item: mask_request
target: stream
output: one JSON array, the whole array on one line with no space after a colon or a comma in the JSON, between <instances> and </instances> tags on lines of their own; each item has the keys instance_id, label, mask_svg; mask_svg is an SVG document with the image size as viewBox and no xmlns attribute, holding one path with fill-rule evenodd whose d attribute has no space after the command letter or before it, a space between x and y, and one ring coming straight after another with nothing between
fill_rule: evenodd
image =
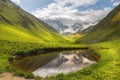
<instances>
[{"instance_id":1,"label":"stream","mask_svg":"<svg viewBox=\"0 0 120 80\"><path fill-rule=\"evenodd\" d=\"M66 74L68 73L77 71L83 69L83 68L91 65L92 64L98 63L97 62L100 58L99 56L94 53L93 53L88 50L89 51L85 50L68 50L70 51L66 51L54 52L42 54L35 56L30 56L23 58L17 58L13 60L12 66L18 69L20 69L26 72L31 72L36 76L46 77L47 76L54 76L61 73Z\"/></svg>"}]
</instances>

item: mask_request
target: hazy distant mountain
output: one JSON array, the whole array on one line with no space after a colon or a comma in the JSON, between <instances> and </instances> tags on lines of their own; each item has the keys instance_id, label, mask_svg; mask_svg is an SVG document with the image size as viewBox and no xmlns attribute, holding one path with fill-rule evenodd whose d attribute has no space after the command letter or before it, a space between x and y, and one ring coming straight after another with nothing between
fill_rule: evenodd
<instances>
[{"instance_id":1,"label":"hazy distant mountain","mask_svg":"<svg viewBox=\"0 0 120 80\"><path fill-rule=\"evenodd\" d=\"M84 21L78 22L73 22L75 23L71 22L71 25L68 25L63 22L60 21L62 20L56 19L42 19L42 21L43 21L51 26L55 29L60 33L66 35L73 33L80 32L87 28L88 27L93 25L96 23L86 22L82 22Z\"/></svg>"},{"instance_id":2,"label":"hazy distant mountain","mask_svg":"<svg viewBox=\"0 0 120 80\"><path fill-rule=\"evenodd\" d=\"M82 31L84 29L83 24L79 23L75 23L72 27L73 30L76 31L81 30Z\"/></svg>"},{"instance_id":3,"label":"hazy distant mountain","mask_svg":"<svg viewBox=\"0 0 120 80\"><path fill-rule=\"evenodd\" d=\"M66 29L70 28L69 27L63 24L58 20L50 20L46 19L48 20L43 20L43 21L51 26L59 32L62 33L64 33Z\"/></svg>"}]
</instances>

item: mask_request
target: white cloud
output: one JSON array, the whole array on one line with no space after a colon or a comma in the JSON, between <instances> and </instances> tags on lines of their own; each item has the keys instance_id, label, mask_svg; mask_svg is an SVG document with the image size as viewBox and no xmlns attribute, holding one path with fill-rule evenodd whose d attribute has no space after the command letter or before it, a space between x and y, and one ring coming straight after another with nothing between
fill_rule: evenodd
<instances>
[{"instance_id":1,"label":"white cloud","mask_svg":"<svg viewBox=\"0 0 120 80\"><path fill-rule=\"evenodd\" d=\"M99 10L95 10L93 9L85 11L80 11L75 7L87 6L95 4L97 0L54 0L56 1L50 4L45 8L41 8L36 10L32 12L32 14L41 19L59 20L62 23L66 25L71 26L76 23L94 23L106 16L111 10L113 8L107 7L106 8Z\"/></svg>"},{"instance_id":2,"label":"white cloud","mask_svg":"<svg viewBox=\"0 0 120 80\"><path fill-rule=\"evenodd\" d=\"M95 4L97 1L98 0L55 0L55 4L56 3L63 6L70 5L73 7L83 6L87 6Z\"/></svg>"},{"instance_id":3,"label":"white cloud","mask_svg":"<svg viewBox=\"0 0 120 80\"><path fill-rule=\"evenodd\" d=\"M115 6L115 7L119 5L120 4L120 0L110 0L113 6Z\"/></svg>"},{"instance_id":4,"label":"white cloud","mask_svg":"<svg viewBox=\"0 0 120 80\"><path fill-rule=\"evenodd\" d=\"M113 6L118 6L120 4L120 0L119 2L115 2L114 1Z\"/></svg>"},{"instance_id":5,"label":"white cloud","mask_svg":"<svg viewBox=\"0 0 120 80\"><path fill-rule=\"evenodd\" d=\"M12 1L16 3L16 4L20 4L20 0L10 0Z\"/></svg>"}]
</instances>

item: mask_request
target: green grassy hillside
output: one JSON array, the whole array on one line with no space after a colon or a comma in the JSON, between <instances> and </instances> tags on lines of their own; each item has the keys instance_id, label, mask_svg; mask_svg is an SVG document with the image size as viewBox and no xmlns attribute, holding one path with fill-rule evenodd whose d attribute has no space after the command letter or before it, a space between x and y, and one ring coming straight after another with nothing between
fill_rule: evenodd
<instances>
[{"instance_id":1,"label":"green grassy hillside","mask_svg":"<svg viewBox=\"0 0 120 80\"><path fill-rule=\"evenodd\" d=\"M22 41L26 42L27 41L32 42L36 41L34 42L42 42L40 43L49 42L62 42L66 40L53 29L53 28L46 24L41 21L30 14L26 12L16 5L9 0L0 0L0 40L18 41L20 42L20 41L24 42Z\"/></svg>"},{"instance_id":2,"label":"green grassy hillside","mask_svg":"<svg viewBox=\"0 0 120 80\"><path fill-rule=\"evenodd\" d=\"M35 51L39 49L43 49L50 48L54 49L59 48L71 48L75 47L74 45L70 45L67 43L66 45L66 40L67 42L69 41L64 38L66 37L61 36L57 31L50 26L46 24L32 15L26 12L20 8L20 7L13 3L9 0L0 0L0 73L5 72L9 72L16 73L14 72L18 71L16 74L20 74L19 70L14 69L8 61L11 56L12 58L12 54L15 53L21 54L19 53L25 54L29 53L28 54L32 51ZM22 74L24 73L24 76L27 76L27 73L22 72L21 73ZM79 45L78 46L79 48Z\"/></svg>"},{"instance_id":3,"label":"green grassy hillside","mask_svg":"<svg viewBox=\"0 0 120 80\"><path fill-rule=\"evenodd\" d=\"M93 43L98 42L111 40L115 40L120 38L120 5L118 6L112 11L106 16L108 17L106 17L97 24L94 28L95 29L92 29L89 33L85 34L87 35L83 37L76 40L76 43L84 42L87 43Z\"/></svg>"}]
</instances>

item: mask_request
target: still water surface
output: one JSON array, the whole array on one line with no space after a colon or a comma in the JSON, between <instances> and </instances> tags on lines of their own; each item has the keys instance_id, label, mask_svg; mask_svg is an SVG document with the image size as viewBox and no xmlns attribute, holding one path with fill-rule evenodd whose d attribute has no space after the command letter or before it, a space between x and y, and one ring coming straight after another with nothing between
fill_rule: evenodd
<instances>
[{"instance_id":1,"label":"still water surface","mask_svg":"<svg viewBox=\"0 0 120 80\"><path fill-rule=\"evenodd\" d=\"M85 50L69 50L71 51L66 51L56 52L48 53L35 56L26 57L22 59L14 59L13 63L12 65L16 68L21 69L28 72L34 72L32 73L36 76L46 77L47 76L54 76L60 73L68 74L66 73L68 73L77 71L83 69L83 68L95 63L99 60L99 57L95 54Z\"/></svg>"}]
</instances>

